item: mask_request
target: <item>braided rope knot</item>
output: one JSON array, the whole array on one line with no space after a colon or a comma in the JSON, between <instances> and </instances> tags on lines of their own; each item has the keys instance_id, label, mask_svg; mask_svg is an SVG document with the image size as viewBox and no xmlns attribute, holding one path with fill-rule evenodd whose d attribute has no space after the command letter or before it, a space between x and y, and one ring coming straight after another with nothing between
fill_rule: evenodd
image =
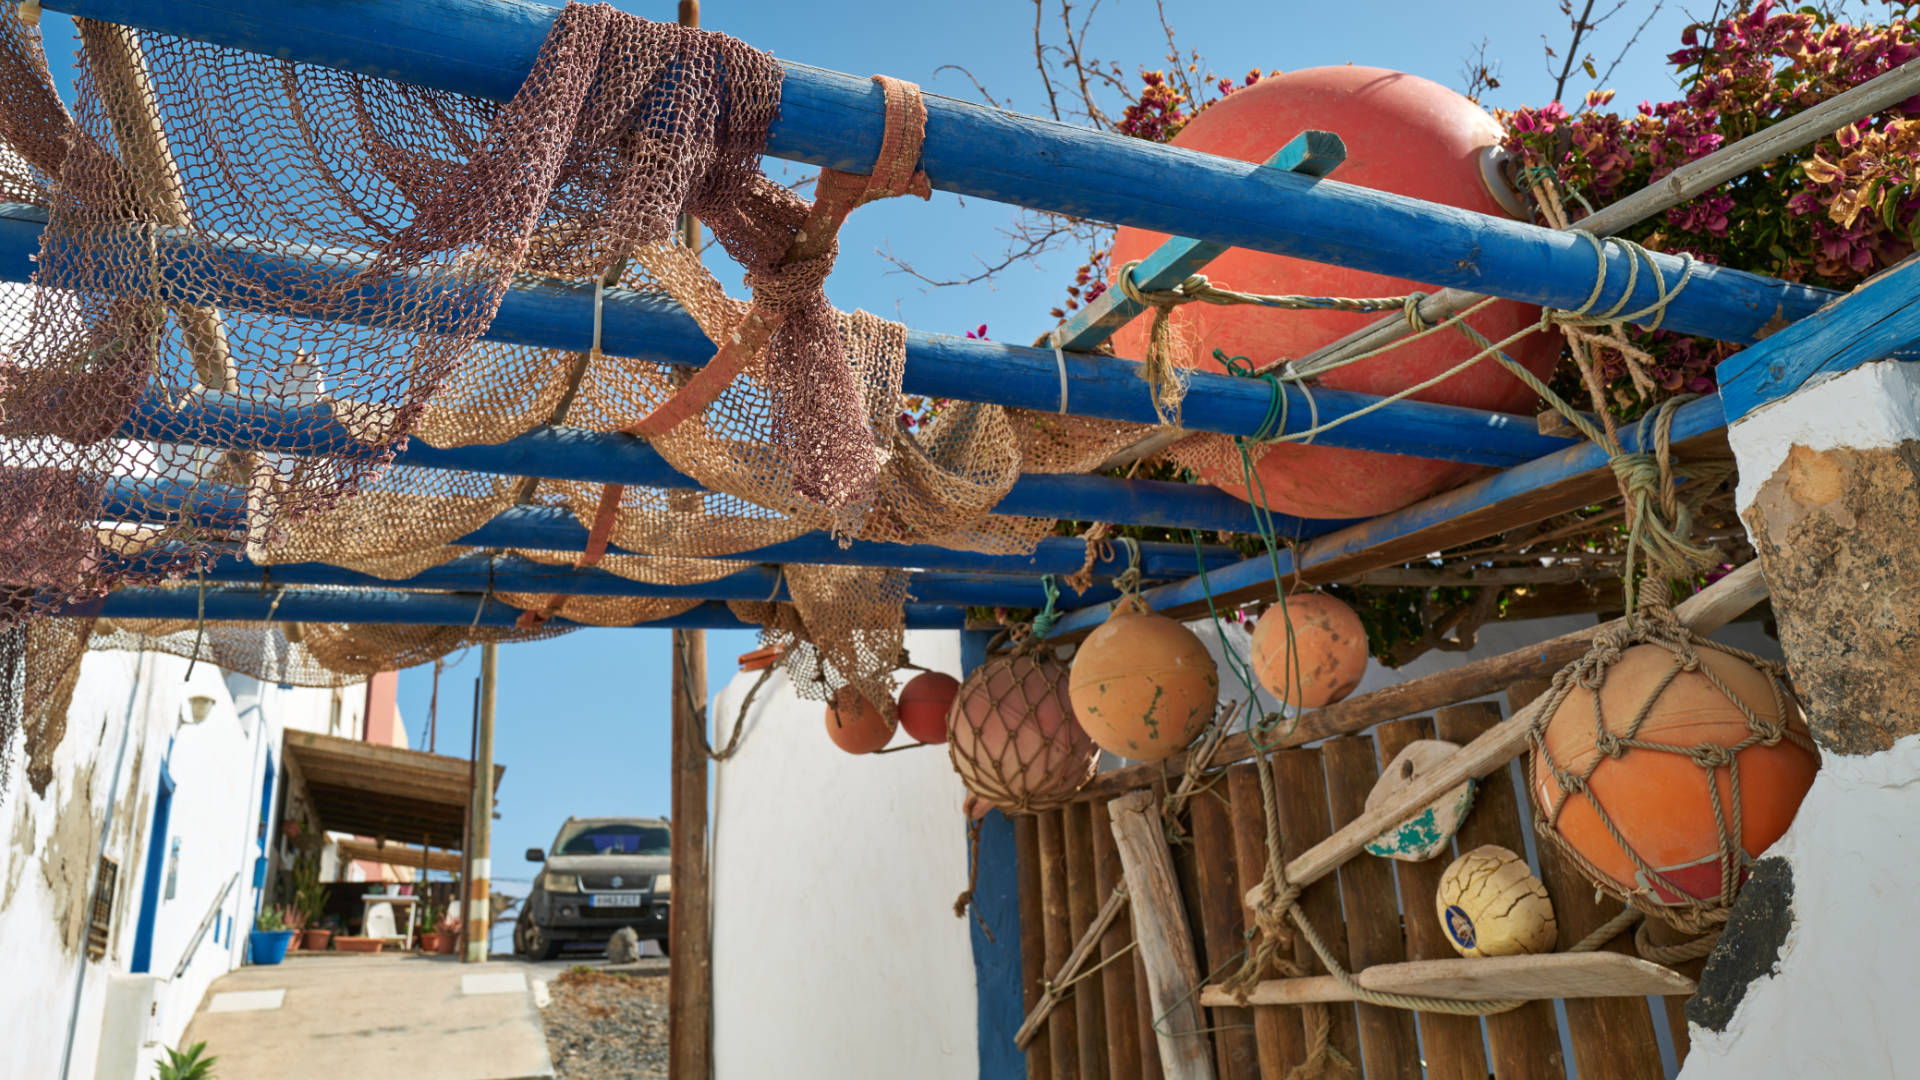
<instances>
[{"instance_id":1,"label":"braided rope knot","mask_svg":"<svg viewBox=\"0 0 1920 1080\"><path fill-rule=\"evenodd\" d=\"M1693 747L1688 753L1689 758L1702 768L1713 769L1729 766L1734 762L1735 756L1733 748L1711 743L1702 743Z\"/></svg>"},{"instance_id":2,"label":"braided rope knot","mask_svg":"<svg viewBox=\"0 0 1920 1080\"><path fill-rule=\"evenodd\" d=\"M1609 731L1603 730L1596 735L1595 746L1596 751L1609 758L1618 758L1624 755L1629 746L1627 741Z\"/></svg>"}]
</instances>

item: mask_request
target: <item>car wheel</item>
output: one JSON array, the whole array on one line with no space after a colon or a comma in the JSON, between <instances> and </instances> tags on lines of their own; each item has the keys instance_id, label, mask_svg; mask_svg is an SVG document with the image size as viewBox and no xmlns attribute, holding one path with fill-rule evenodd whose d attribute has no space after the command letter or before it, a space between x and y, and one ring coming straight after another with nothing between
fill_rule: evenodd
<instances>
[{"instance_id":1,"label":"car wheel","mask_svg":"<svg viewBox=\"0 0 1920 1080\"><path fill-rule=\"evenodd\" d=\"M662 955L666 956L670 954L670 946L668 938L659 938L656 942L661 951Z\"/></svg>"},{"instance_id":2,"label":"car wheel","mask_svg":"<svg viewBox=\"0 0 1920 1080\"><path fill-rule=\"evenodd\" d=\"M547 961L555 958L559 951L559 943L550 939L537 924L529 921L519 924L517 936L521 954L535 961Z\"/></svg>"}]
</instances>

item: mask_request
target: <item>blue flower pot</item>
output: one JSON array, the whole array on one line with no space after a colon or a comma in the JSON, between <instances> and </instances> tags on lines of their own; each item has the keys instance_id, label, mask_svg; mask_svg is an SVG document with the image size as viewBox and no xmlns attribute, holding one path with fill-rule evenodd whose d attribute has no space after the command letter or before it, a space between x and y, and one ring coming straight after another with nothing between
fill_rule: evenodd
<instances>
[{"instance_id":1,"label":"blue flower pot","mask_svg":"<svg viewBox=\"0 0 1920 1080\"><path fill-rule=\"evenodd\" d=\"M294 932L290 930L269 931L253 930L249 936L251 963L258 965L276 965L282 963L289 949Z\"/></svg>"}]
</instances>

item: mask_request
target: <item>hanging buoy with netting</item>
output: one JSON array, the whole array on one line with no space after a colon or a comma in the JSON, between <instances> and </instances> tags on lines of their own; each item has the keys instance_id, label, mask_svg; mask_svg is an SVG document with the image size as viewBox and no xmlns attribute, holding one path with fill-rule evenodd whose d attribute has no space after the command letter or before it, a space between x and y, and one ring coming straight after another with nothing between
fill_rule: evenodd
<instances>
[{"instance_id":1,"label":"hanging buoy with netting","mask_svg":"<svg viewBox=\"0 0 1920 1080\"><path fill-rule=\"evenodd\" d=\"M897 706L898 723L912 738L923 744L945 743L947 736L947 718L952 702L960 687L959 681L944 673L925 671L909 680L901 691Z\"/></svg>"},{"instance_id":2,"label":"hanging buoy with netting","mask_svg":"<svg viewBox=\"0 0 1920 1080\"><path fill-rule=\"evenodd\" d=\"M1608 642L1556 678L1546 717L1535 731L1530 774L1546 834L1564 846L1596 885L1685 928L1701 929L1720 921L1753 860L1787 830L1820 765L1802 716L1777 666L1704 640L1655 634L1640 635L1644 643Z\"/></svg>"},{"instance_id":3,"label":"hanging buoy with netting","mask_svg":"<svg viewBox=\"0 0 1920 1080\"><path fill-rule=\"evenodd\" d=\"M1323 593L1300 593L1270 606L1258 621L1251 639L1252 668L1264 688L1284 704L1301 708L1318 708L1347 697L1361 682L1369 654L1367 634L1357 614L1348 605Z\"/></svg>"},{"instance_id":4,"label":"hanging buoy with netting","mask_svg":"<svg viewBox=\"0 0 1920 1080\"><path fill-rule=\"evenodd\" d=\"M1217 666L1199 638L1179 622L1156 613L1135 592L1124 597L1109 618L1086 638L1073 658L1068 688L1075 716L1095 745L1114 754L1138 761L1161 761L1186 747L1212 720L1218 704Z\"/></svg>"},{"instance_id":5,"label":"hanging buoy with netting","mask_svg":"<svg viewBox=\"0 0 1920 1080\"><path fill-rule=\"evenodd\" d=\"M891 739L895 728L894 722L854 687L846 686L837 691L825 711L827 733L837 747L850 754L867 754L884 748Z\"/></svg>"},{"instance_id":6,"label":"hanging buoy with netting","mask_svg":"<svg viewBox=\"0 0 1920 1080\"><path fill-rule=\"evenodd\" d=\"M1231 94L1190 120L1172 141L1174 146L1251 162L1262 162L1303 131L1322 128L1340 135L1348 157L1328 182L1351 184L1506 218L1514 196L1487 168L1503 130L1480 106L1448 88L1412 75L1359 65L1302 69L1265 79ZM1476 476L1478 466L1329 446L1281 443L1251 447L1260 489L1253 494L1274 510L1312 518L1366 517L1392 511ZM1214 349L1262 368L1301 358L1383 317L1378 313L1188 303L1171 310L1172 364L1219 373ZM1235 247L1212 261L1202 272L1218 287L1248 293L1377 299L1437 289L1414 281ZM1480 348L1454 328L1445 328L1371 358L1319 374L1313 386L1382 396L1406 389L1472 358ZM1490 358L1412 395L1414 400L1509 412L1529 412L1535 395ZM1226 439L1182 443L1174 456L1238 499L1250 498L1238 450ZM1539 308L1504 300L1467 317L1467 323L1495 342L1539 321ZM1559 361L1563 341L1558 334L1536 333L1509 345L1508 354L1537 375L1547 376ZM1122 227L1112 247L1111 274L1148 255L1168 238L1163 234ZM1151 320L1141 317L1112 337L1119 356L1148 359ZM1302 428L1309 419L1295 414L1289 425Z\"/></svg>"},{"instance_id":7,"label":"hanging buoy with netting","mask_svg":"<svg viewBox=\"0 0 1920 1080\"><path fill-rule=\"evenodd\" d=\"M992 657L968 675L955 698L948 719L948 744L951 763L970 791L981 800L1008 813L1036 813L1062 806L1091 778L1097 765L1098 749L1075 719L1068 690L1069 671L1048 646L1028 640L1008 654Z\"/></svg>"},{"instance_id":8,"label":"hanging buoy with netting","mask_svg":"<svg viewBox=\"0 0 1920 1080\"><path fill-rule=\"evenodd\" d=\"M1436 912L1451 945L1464 957L1515 955L1551 951L1557 937L1557 920L1543 882L1531 873L1525 861L1511 850L1495 845L1483 845L1460 856L1444 871L1436 892Z\"/></svg>"}]
</instances>

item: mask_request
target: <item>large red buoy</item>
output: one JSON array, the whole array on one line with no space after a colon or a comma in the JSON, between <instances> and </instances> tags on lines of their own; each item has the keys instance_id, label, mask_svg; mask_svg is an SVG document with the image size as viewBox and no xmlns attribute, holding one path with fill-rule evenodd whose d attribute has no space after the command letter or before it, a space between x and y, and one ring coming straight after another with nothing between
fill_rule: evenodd
<instances>
[{"instance_id":1,"label":"large red buoy","mask_svg":"<svg viewBox=\"0 0 1920 1080\"><path fill-rule=\"evenodd\" d=\"M1579 854L1600 883L1620 895L1635 894L1645 903L1674 906L1731 902L1723 893L1723 859L1732 857L1737 884L1749 862L1785 833L1820 767L1797 704L1769 684L1769 675L1742 659L1706 647L1696 650L1701 666L1692 670L1664 646L1643 643L1626 649L1607 669L1597 694L1577 684L1554 711L1532 756L1532 781L1539 804L1557 838ZM1763 725L1774 725L1798 738L1756 739L1748 711ZM1716 818L1739 831L1737 852L1723 852ZM1585 777L1574 792L1564 790L1549 762L1567 777Z\"/></svg>"},{"instance_id":2,"label":"large red buoy","mask_svg":"<svg viewBox=\"0 0 1920 1080\"><path fill-rule=\"evenodd\" d=\"M1262 686L1284 704L1300 708L1319 708L1348 696L1361 683L1369 654L1367 633L1357 614L1349 606L1329 595L1318 593L1299 593L1269 607L1256 625L1251 641L1252 666Z\"/></svg>"},{"instance_id":3,"label":"large red buoy","mask_svg":"<svg viewBox=\"0 0 1920 1080\"><path fill-rule=\"evenodd\" d=\"M867 754L884 748L891 739L896 725L853 686L846 686L837 692L825 711L827 732L837 747L850 754Z\"/></svg>"},{"instance_id":4,"label":"large red buoy","mask_svg":"<svg viewBox=\"0 0 1920 1080\"><path fill-rule=\"evenodd\" d=\"M1507 214L1482 179L1482 154L1503 137L1497 123L1472 101L1427 79L1376 68L1345 66L1296 70L1241 89L1196 117L1172 141L1177 146L1253 162L1263 161L1305 129L1325 129L1342 137L1349 155L1331 179L1505 218ZM1269 508L1309 518L1359 517L1389 512L1473 477L1477 466L1321 446L1275 444L1256 451L1256 468ZM1217 372L1214 348L1260 365L1305 355L1381 318L1378 314L1188 304L1174 310L1175 363ZM1212 261L1203 272L1219 285L1253 293L1375 297L1436 290L1432 285L1237 248ZM1390 394L1428 378L1473 355L1478 349L1457 331L1448 330L1321 376L1316 385L1376 395ZM1533 393L1489 359L1414 396L1418 400L1502 411L1523 411L1533 402ZM1492 305L1468 321L1494 342L1538 321L1537 307L1508 302ZM1543 378L1555 365L1562 349L1560 337L1539 332L1508 347L1509 355ZM1130 260L1143 259L1166 239L1166 235L1123 227L1116 236L1111 263L1113 274ZM1244 500L1248 495L1237 451L1213 461L1194 460L1208 481ZM1146 359L1150 320L1141 317L1113 337L1119 356Z\"/></svg>"},{"instance_id":5,"label":"large red buoy","mask_svg":"<svg viewBox=\"0 0 1920 1080\"><path fill-rule=\"evenodd\" d=\"M908 681L901 691L897 708L899 723L913 739L923 744L943 744L947 738L947 717L952 702L960 686L959 681L944 673L925 671Z\"/></svg>"}]
</instances>

